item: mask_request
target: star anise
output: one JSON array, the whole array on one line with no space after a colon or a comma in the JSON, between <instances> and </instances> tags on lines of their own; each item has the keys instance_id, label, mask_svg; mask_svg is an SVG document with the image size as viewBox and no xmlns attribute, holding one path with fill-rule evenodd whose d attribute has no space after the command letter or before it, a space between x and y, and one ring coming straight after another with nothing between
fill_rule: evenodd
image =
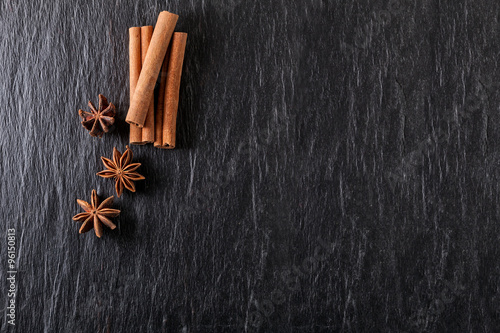
<instances>
[{"instance_id":1,"label":"star anise","mask_svg":"<svg viewBox=\"0 0 500 333\"><path fill-rule=\"evenodd\" d=\"M116 113L115 111L115 107L112 103L108 103L107 99L103 95L99 94L99 107L97 111L95 107L91 101L87 102L92 112L87 112L80 109L79 114L82 119L81 125L89 131L91 136L97 137L101 138L104 133L109 131L109 129L113 124L115 120L114 117Z\"/></svg>"},{"instance_id":2,"label":"star anise","mask_svg":"<svg viewBox=\"0 0 500 333\"><path fill-rule=\"evenodd\" d=\"M118 197L120 197L123 191L124 187L130 191L135 193L135 186L133 182L136 181L145 179L145 177L136 172L135 172L142 163L131 163L133 156L133 154L129 146L126 146L126 150L122 155L115 147L113 153L113 161L105 157L101 157L103 164L107 169L96 174L104 178L114 178L116 182L115 187Z\"/></svg>"},{"instance_id":3,"label":"star anise","mask_svg":"<svg viewBox=\"0 0 500 333\"><path fill-rule=\"evenodd\" d=\"M112 206L114 197L113 196L109 197L99 204L99 199L97 195L96 190L92 190L91 199L91 204L88 203L82 200L77 199L77 203L86 211L73 216L73 220L83 223L79 231L80 234L89 231L94 227L97 237L101 237L102 233L102 223L111 229L115 229L116 225L112 223L109 218L118 216L121 210L108 208Z\"/></svg>"}]
</instances>

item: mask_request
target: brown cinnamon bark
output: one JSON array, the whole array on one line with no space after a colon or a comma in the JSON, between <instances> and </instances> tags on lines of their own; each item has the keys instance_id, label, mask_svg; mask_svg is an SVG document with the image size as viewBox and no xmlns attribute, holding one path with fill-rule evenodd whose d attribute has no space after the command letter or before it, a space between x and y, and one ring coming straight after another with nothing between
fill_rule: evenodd
<instances>
[{"instance_id":1,"label":"brown cinnamon bark","mask_svg":"<svg viewBox=\"0 0 500 333\"><path fill-rule=\"evenodd\" d=\"M131 27L129 30L129 68L130 90L130 103L132 103L133 94L134 94L139 76L141 71L142 64L141 55L141 27ZM134 125L130 125L129 138L130 144L142 144L142 129Z\"/></svg>"},{"instance_id":2,"label":"brown cinnamon bark","mask_svg":"<svg viewBox=\"0 0 500 333\"><path fill-rule=\"evenodd\" d=\"M140 127L144 126L146 120L151 99L154 95L154 87L165 56L171 38L179 16L163 10L159 15L151 41L151 46L148 50L142 68L128 113L126 119L128 123L133 124Z\"/></svg>"},{"instance_id":3,"label":"brown cinnamon bark","mask_svg":"<svg viewBox=\"0 0 500 333\"><path fill-rule=\"evenodd\" d=\"M144 126L142 129L142 144L153 143L155 134L154 121L155 120L154 113L154 93L150 99L148 107L147 115ZM147 56L147 52L149 51L150 44L153 33L153 26L142 26L141 29L141 51L142 63L143 67Z\"/></svg>"},{"instance_id":4,"label":"brown cinnamon bark","mask_svg":"<svg viewBox=\"0 0 500 333\"><path fill-rule=\"evenodd\" d=\"M163 140L161 148L172 149L175 147L176 126L176 122L179 99L179 94L183 63L187 38L187 33L175 32L171 41L170 55L168 63L167 77L166 82L164 102L163 127Z\"/></svg>"},{"instance_id":5,"label":"brown cinnamon bark","mask_svg":"<svg viewBox=\"0 0 500 333\"><path fill-rule=\"evenodd\" d=\"M155 114L155 139L154 146L159 147L163 145L163 122L164 104L165 90L167 73L169 56L170 52L167 50L167 54L164 60L161 71L160 76L160 84Z\"/></svg>"}]
</instances>

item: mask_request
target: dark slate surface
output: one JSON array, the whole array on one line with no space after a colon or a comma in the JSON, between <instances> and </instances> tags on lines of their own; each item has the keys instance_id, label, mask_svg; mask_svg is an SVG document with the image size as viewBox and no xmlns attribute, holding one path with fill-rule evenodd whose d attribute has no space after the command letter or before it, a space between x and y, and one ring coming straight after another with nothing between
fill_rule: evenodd
<instances>
[{"instance_id":1,"label":"dark slate surface","mask_svg":"<svg viewBox=\"0 0 500 333\"><path fill-rule=\"evenodd\" d=\"M493 332L500 330L499 257L499 105L499 5L497 1L368 0L192 1L0 1L0 91L1 248L1 330L11 332ZM128 26L154 24L161 9L180 14L177 30L189 33L182 84L176 151L159 151L150 146L132 148L147 180L138 184L137 194L127 193L114 204L122 210L116 231L106 230L101 240L91 233L81 235L71 217L80 211L75 199L89 200L93 187L102 196L113 195L113 182L94 175L103 168L99 156L110 156L114 145L123 151L129 137L125 117L128 106ZM116 129L100 140L91 138L81 126L76 112L101 93L118 106L118 119ZM7 325L7 228L16 229L16 327Z\"/></svg>"}]
</instances>

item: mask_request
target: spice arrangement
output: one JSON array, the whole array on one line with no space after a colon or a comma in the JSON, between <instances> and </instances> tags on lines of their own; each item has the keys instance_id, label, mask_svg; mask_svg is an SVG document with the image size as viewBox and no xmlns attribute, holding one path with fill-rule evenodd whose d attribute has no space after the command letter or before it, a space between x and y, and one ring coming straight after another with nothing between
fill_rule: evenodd
<instances>
[{"instance_id":1,"label":"spice arrangement","mask_svg":"<svg viewBox=\"0 0 500 333\"><path fill-rule=\"evenodd\" d=\"M125 121L130 124L129 135L129 144L142 145L151 143L158 148L170 149L175 148L176 125L182 69L187 39L187 33L174 31L179 16L163 10L159 15L155 28L151 26L133 27L129 28L129 68L130 90L130 105ZM137 172L142 163L132 163L133 155L132 150L127 146L123 155L115 146L112 158L100 157L106 169L96 173L101 177L114 179L116 195L120 197L125 189L135 193L135 182L146 178ZM100 203L96 190L92 190L91 204L77 198L77 202L85 211L74 216L72 220L83 223L78 233L84 233L94 228L97 238L102 236L102 224L113 230L117 226L109 219L120 215L120 210L111 208L113 203L114 196L109 197ZM89 101L90 112L79 110L82 126L89 131L91 136L100 138L109 131L115 122L116 108L103 95L99 95L99 105L98 109ZM159 76L160 82L157 102L155 106L154 89Z\"/></svg>"},{"instance_id":2,"label":"spice arrangement","mask_svg":"<svg viewBox=\"0 0 500 333\"><path fill-rule=\"evenodd\" d=\"M175 148L175 140L176 124L181 76L187 38L187 33L173 32L177 19L177 15L162 11L159 16L154 32L152 26L135 27L129 28L130 106L126 120L130 125L129 143L141 145L153 142L155 147L170 149ZM160 75L160 83L157 106L154 105L154 89L159 73ZM161 41L166 39L167 43Z\"/></svg>"},{"instance_id":3,"label":"spice arrangement","mask_svg":"<svg viewBox=\"0 0 500 333\"><path fill-rule=\"evenodd\" d=\"M154 95L154 88L172 36L176 24L178 19L177 15L164 11L159 14L156 26L152 35L136 86L126 118L127 123L140 127L144 127L152 99ZM141 37L141 48L142 46L142 35ZM141 27L141 35L143 30Z\"/></svg>"}]
</instances>

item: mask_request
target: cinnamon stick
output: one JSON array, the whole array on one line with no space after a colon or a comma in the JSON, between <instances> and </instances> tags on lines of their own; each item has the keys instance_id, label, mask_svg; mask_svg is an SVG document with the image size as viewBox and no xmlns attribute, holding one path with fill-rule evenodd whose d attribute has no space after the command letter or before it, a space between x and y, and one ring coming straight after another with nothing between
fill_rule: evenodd
<instances>
[{"instance_id":1,"label":"cinnamon stick","mask_svg":"<svg viewBox=\"0 0 500 333\"><path fill-rule=\"evenodd\" d=\"M154 94L151 94L150 100L147 111L147 115L144 126L142 129L142 140L143 144L149 143L153 143L155 139L155 132L154 123L155 119L154 114ZM142 65L144 66L145 61L149 50L151 40L153 33L153 26L142 26L141 29L141 49Z\"/></svg>"},{"instance_id":2,"label":"cinnamon stick","mask_svg":"<svg viewBox=\"0 0 500 333\"><path fill-rule=\"evenodd\" d=\"M187 38L187 33L177 32L173 35L171 42L170 55L168 63L167 76L166 81L164 103L163 126L163 142L161 148L171 149L175 148L176 121L179 99L179 94L183 63Z\"/></svg>"},{"instance_id":3,"label":"cinnamon stick","mask_svg":"<svg viewBox=\"0 0 500 333\"><path fill-rule=\"evenodd\" d=\"M167 73L168 64L169 56L170 51L167 51L167 54L164 60L160 74L160 84L155 114L155 138L154 147L159 147L163 145L163 119L164 105L165 89Z\"/></svg>"},{"instance_id":4,"label":"cinnamon stick","mask_svg":"<svg viewBox=\"0 0 500 333\"><path fill-rule=\"evenodd\" d=\"M178 18L178 15L170 13L167 11L162 11L159 15L151 40L150 47L147 52L133 97L132 102L129 108L126 120L129 123L140 127L144 126L146 120L151 99L154 94L154 89L157 78Z\"/></svg>"},{"instance_id":5,"label":"cinnamon stick","mask_svg":"<svg viewBox=\"0 0 500 333\"><path fill-rule=\"evenodd\" d=\"M133 95L135 91L137 83L141 70L142 65L141 54L141 27L130 27L129 30L129 68L130 90L130 104L132 101ZM130 144L142 144L142 129L134 125L130 125L129 140Z\"/></svg>"}]
</instances>

